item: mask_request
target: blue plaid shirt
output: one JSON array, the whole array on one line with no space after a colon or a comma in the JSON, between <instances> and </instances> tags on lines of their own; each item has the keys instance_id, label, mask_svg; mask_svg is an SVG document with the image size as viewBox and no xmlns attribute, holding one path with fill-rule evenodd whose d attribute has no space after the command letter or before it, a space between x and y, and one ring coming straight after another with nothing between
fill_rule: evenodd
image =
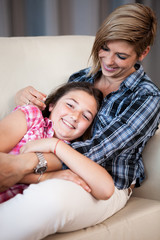
<instances>
[{"instance_id":1,"label":"blue plaid shirt","mask_svg":"<svg viewBox=\"0 0 160 240\"><path fill-rule=\"evenodd\" d=\"M151 136L153 136L158 126L160 115L160 92L157 88L145 73L142 66L137 64L136 67L137 70L123 81L120 86L119 90L111 93L104 98L102 106L95 119L93 126L93 131L92 138L84 142L81 141L72 143L72 147L96 162L106 169L112 175L116 188L121 189L128 188L135 179L137 188L145 178L144 167L142 160L142 152L144 147ZM88 68L80 71L74 74L70 77L69 81L85 81L93 83L97 75L87 77L87 75L90 69ZM97 74L101 74L100 70Z\"/></svg>"}]
</instances>

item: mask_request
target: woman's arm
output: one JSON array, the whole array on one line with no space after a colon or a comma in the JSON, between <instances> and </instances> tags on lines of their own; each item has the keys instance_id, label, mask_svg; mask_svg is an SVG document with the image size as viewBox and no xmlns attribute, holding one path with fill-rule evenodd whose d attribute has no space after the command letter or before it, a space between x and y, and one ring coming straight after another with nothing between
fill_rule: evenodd
<instances>
[{"instance_id":1,"label":"woman's arm","mask_svg":"<svg viewBox=\"0 0 160 240\"><path fill-rule=\"evenodd\" d=\"M72 171L73 172L81 178L88 184L91 189L91 193L95 198L100 199L108 199L113 194L114 190L114 184L112 178L105 169L93 161L78 152L62 141L60 141L55 138L50 138L52 139L43 139L29 142L22 148L22 152L28 152L32 151L33 152L37 151L46 152L50 152L50 151L56 154L58 158L62 160Z\"/></svg>"},{"instance_id":2,"label":"woman's arm","mask_svg":"<svg viewBox=\"0 0 160 240\"><path fill-rule=\"evenodd\" d=\"M90 188L83 179L69 169L64 170L54 171L49 172L45 172L40 179L40 181L38 181L40 175L37 175L33 173L29 174L25 176L23 176L25 177L18 182L21 183L26 183L24 184L36 183L44 181L50 179L54 179L56 178L65 180L74 182L75 183L79 185L85 190L88 192L91 192L91 190Z\"/></svg>"},{"instance_id":3,"label":"woman's arm","mask_svg":"<svg viewBox=\"0 0 160 240\"><path fill-rule=\"evenodd\" d=\"M35 153L31 153L20 155L13 155L6 153L4 153L0 152L0 170L1 168L0 175L0 192L1 192L7 189L20 181L23 177L31 172L33 172L33 170L37 163L37 159Z\"/></svg>"},{"instance_id":4,"label":"woman's arm","mask_svg":"<svg viewBox=\"0 0 160 240\"><path fill-rule=\"evenodd\" d=\"M0 169L1 167L0 176L0 192L1 192L7 189L15 184L19 182L24 183L36 183L38 179L38 175L34 174L34 169L38 163L38 161L37 157L35 153L29 153L16 155L12 155L7 153L4 153L0 152ZM62 165L58 159L54 154L50 153L44 153L44 156L47 161L48 166L47 171L52 172L55 167L60 168L58 164ZM51 175L48 176L47 174L45 175L46 179L51 177ZM23 179L25 180L23 182L22 178Z\"/></svg>"}]
</instances>

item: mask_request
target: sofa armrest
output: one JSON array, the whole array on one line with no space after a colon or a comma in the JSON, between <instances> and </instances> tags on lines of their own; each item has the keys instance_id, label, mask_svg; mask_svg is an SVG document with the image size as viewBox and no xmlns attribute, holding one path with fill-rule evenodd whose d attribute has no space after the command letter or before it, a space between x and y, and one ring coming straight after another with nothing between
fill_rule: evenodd
<instances>
[{"instance_id":1,"label":"sofa armrest","mask_svg":"<svg viewBox=\"0 0 160 240\"><path fill-rule=\"evenodd\" d=\"M146 175L146 179L140 188L135 188L133 192L133 196L138 197L152 199L156 200L160 200L160 185L159 187L160 181L160 129L158 129L155 134L148 142L144 149L143 154L143 160L145 168Z\"/></svg>"}]
</instances>

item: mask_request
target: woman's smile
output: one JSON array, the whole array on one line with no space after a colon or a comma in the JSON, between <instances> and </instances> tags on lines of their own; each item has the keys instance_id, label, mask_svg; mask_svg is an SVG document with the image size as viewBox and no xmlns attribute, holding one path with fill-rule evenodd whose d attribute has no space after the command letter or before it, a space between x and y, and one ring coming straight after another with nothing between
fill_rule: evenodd
<instances>
[{"instance_id":1,"label":"woman's smile","mask_svg":"<svg viewBox=\"0 0 160 240\"><path fill-rule=\"evenodd\" d=\"M115 72L113 71L117 70L117 67L113 67L109 66L111 67L108 66L102 61L103 66L106 71L111 72Z\"/></svg>"}]
</instances>

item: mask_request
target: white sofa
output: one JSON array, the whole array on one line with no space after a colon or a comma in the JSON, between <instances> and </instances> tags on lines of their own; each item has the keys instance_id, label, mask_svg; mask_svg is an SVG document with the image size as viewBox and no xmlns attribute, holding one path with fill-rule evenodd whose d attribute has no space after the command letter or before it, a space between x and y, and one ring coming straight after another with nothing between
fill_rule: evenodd
<instances>
[{"instance_id":1,"label":"white sofa","mask_svg":"<svg viewBox=\"0 0 160 240\"><path fill-rule=\"evenodd\" d=\"M86 67L88 64L88 60L94 39L92 36L60 36L56 37L30 37L0 38L0 101L1 105L0 109L0 119L13 109L14 105L14 96L18 90L26 86L31 85L43 92L48 93L56 86L64 82L66 82L69 76L76 71ZM46 237L45 240L152 240L160 240L160 131L158 130L155 135L150 140L144 150L143 155L146 172L146 179L144 183L140 188L133 191L133 195L127 204L126 207L102 223L92 227L73 232L65 233L59 233Z\"/></svg>"}]
</instances>

